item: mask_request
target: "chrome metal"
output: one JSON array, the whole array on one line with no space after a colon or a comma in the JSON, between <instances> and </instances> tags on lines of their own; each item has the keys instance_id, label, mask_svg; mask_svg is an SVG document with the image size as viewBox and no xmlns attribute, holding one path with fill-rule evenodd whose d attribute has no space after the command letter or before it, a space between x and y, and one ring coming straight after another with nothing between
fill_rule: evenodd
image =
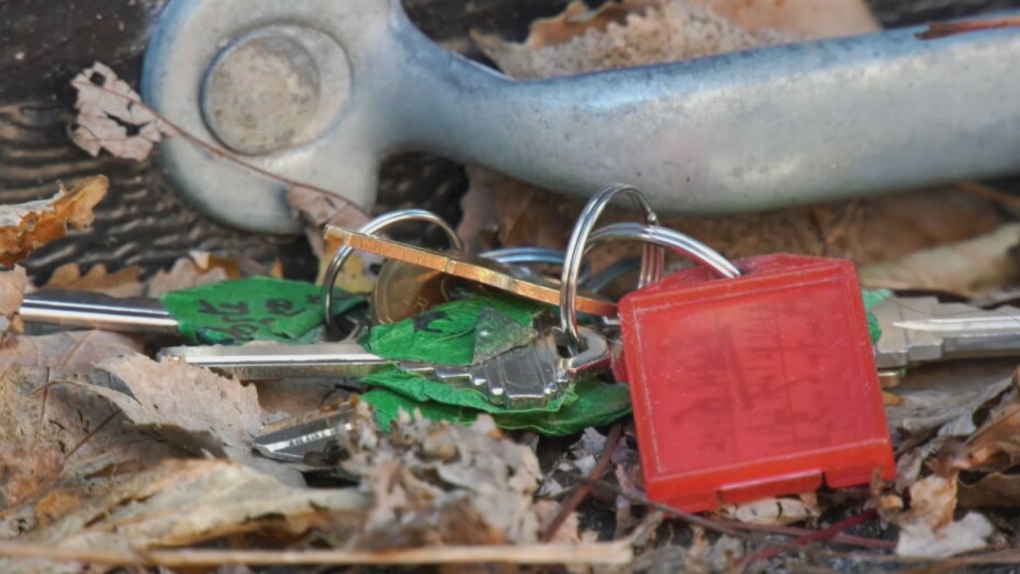
<instances>
[{"instance_id":1,"label":"chrome metal","mask_svg":"<svg viewBox=\"0 0 1020 574\"><path fill-rule=\"evenodd\" d=\"M566 337L566 343L569 351L576 354L582 350L582 342L578 334L576 301L579 269L583 259L585 245L599 217L612 200L621 194L627 194L638 208L642 210L647 224L653 226L658 224L658 218L639 189L623 184L614 184L603 188L590 199L576 221L568 242L561 278L561 286L559 306L560 329ZM661 277L664 265L664 252L662 248L649 244L645 244L642 251L642 260L638 284L639 288L656 281Z\"/></svg>"},{"instance_id":2,"label":"chrome metal","mask_svg":"<svg viewBox=\"0 0 1020 574\"><path fill-rule=\"evenodd\" d=\"M374 203L380 160L398 150L430 151L466 163L484 166L551 190L587 197L606 182L625 181L645 190L653 207L663 213L747 212L924 187L957 180L1015 173L1020 165L1020 98L1016 97L1016 79L1020 74L1020 29L1011 28L959 34L935 40L918 40L916 27L840 39L793 44L679 62L534 81L516 81L441 48L412 26L398 0L170 0L165 6L148 47L143 68L143 99L179 127L209 142L214 136L203 118L204 82L221 55L250 34L283 26L320 33L336 45L329 49L350 71L350 88L322 88L311 139L294 138L286 147L244 158L264 170L326 189L366 209ZM285 200L285 185L197 148L184 138L170 138L161 144L163 162L192 202L221 221L259 232L299 233L302 227Z\"/></svg>"},{"instance_id":3,"label":"chrome metal","mask_svg":"<svg viewBox=\"0 0 1020 574\"><path fill-rule=\"evenodd\" d=\"M93 292L83 291L46 289L25 295L19 313L24 322L97 329L121 332L178 334L178 323L156 299L140 298L119 298Z\"/></svg>"},{"instance_id":4,"label":"chrome metal","mask_svg":"<svg viewBox=\"0 0 1020 574\"><path fill-rule=\"evenodd\" d=\"M735 278L741 275L740 270L719 253L706 245L682 233L668 228L631 223L618 223L608 225L592 233L585 248L585 254L601 243L621 241L639 241L659 245L710 269L722 278Z\"/></svg>"},{"instance_id":5,"label":"chrome metal","mask_svg":"<svg viewBox=\"0 0 1020 574\"><path fill-rule=\"evenodd\" d=\"M871 307L870 311L879 322L881 337L875 345L876 363L879 369L902 368L914 363L965 358L1020 356L1020 309L1009 307L986 310L962 303L941 303L934 297L895 297L890 297Z\"/></svg>"}]
</instances>

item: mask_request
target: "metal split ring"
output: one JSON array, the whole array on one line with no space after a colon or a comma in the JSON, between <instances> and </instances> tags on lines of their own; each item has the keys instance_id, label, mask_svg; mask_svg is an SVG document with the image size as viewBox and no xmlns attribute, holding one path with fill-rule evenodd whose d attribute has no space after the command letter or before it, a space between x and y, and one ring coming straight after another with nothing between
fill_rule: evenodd
<instances>
[{"instance_id":1,"label":"metal split ring","mask_svg":"<svg viewBox=\"0 0 1020 574\"><path fill-rule=\"evenodd\" d=\"M581 258L601 243L621 241L639 241L671 251L694 261L708 268L723 278L736 278L742 275L740 270L721 254L702 243L680 232L656 225L648 225L636 223L618 223L608 225L590 234L581 253ZM577 284L573 278L567 278L561 287L563 291L576 296ZM569 339L571 332L577 332L578 327L575 319L563 332ZM568 314L561 311L561 317L576 317L576 312Z\"/></svg>"},{"instance_id":2,"label":"metal split ring","mask_svg":"<svg viewBox=\"0 0 1020 574\"><path fill-rule=\"evenodd\" d=\"M658 226L658 218L642 192L636 188L623 184L613 184L601 190L589 200L576 223L567 246L561 278L560 305L560 328L566 337L566 344L569 351L574 354L578 353L583 345L578 330L576 304L578 275L583 258L585 246L596 222L606 207L618 194L625 193L629 195L637 207L643 210L647 224L651 226ZM664 265L664 248L651 244L646 244L642 253L642 261L639 279L639 288L656 281L661 277Z\"/></svg>"},{"instance_id":3,"label":"metal split ring","mask_svg":"<svg viewBox=\"0 0 1020 574\"><path fill-rule=\"evenodd\" d=\"M421 221L434 224L445 233L452 249L459 252L464 250L463 243L457 234L444 220L434 213L421 209L404 209L390 212L371 220L358 229L359 233L374 235L396 224L411 221ZM343 265L354 250L350 246L343 245L337 250L330 262L325 274L322 290L322 305L327 331L335 330L336 326L331 312L333 295L333 288Z\"/></svg>"}]
</instances>

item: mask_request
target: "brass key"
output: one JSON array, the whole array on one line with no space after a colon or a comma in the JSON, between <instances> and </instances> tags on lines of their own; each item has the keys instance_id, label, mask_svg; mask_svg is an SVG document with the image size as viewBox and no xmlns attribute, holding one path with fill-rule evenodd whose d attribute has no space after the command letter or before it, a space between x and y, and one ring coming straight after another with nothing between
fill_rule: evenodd
<instances>
[{"instance_id":1,"label":"brass key","mask_svg":"<svg viewBox=\"0 0 1020 574\"><path fill-rule=\"evenodd\" d=\"M439 253L389 240L333 226L326 226L326 238L339 244L340 248L344 246L412 264L486 285L526 298L557 306L560 296L559 286L533 275L517 277L497 268L485 259L477 259L450 253ZM577 297L577 309L582 312L602 316L612 316L617 312L615 303L600 297L584 294Z\"/></svg>"}]
</instances>

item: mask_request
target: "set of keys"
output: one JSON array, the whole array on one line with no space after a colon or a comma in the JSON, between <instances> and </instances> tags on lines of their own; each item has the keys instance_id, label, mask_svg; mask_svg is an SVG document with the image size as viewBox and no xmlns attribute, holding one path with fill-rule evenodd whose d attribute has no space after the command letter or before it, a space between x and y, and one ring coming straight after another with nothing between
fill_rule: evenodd
<instances>
[{"instance_id":1,"label":"set of keys","mask_svg":"<svg viewBox=\"0 0 1020 574\"><path fill-rule=\"evenodd\" d=\"M923 298L888 298L872 309L883 335L872 345L855 270L849 261L783 254L731 261L686 235L663 227L638 190L617 184L594 196L579 218L565 252L524 247L467 256L456 234L436 215L420 210L403 210L379 217L357 231L327 226L326 240L339 246L326 274L322 302L329 340L312 344L198 345L165 348L160 357L206 367L242 380L335 379L359 380L386 366L440 383L475 390L493 404L508 409L540 408L580 381L597 376L608 380L614 347L623 349L615 372L630 388L646 487L651 498L694 512L782 493L868 483L876 470L891 477L893 462L877 378L879 369L901 369L921 361L1019 354L1020 310L1009 308L990 311ZM368 327L405 320L456 298L499 291L547 305L551 314L535 322L528 341L465 365L392 360L373 354L355 340ZM176 320L156 300L116 299L88 293L41 291L26 297L20 313L24 321L134 332L175 333ZM371 295L370 315L340 323L331 313L334 283L346 259L356 249L386 258ZM268 432L256 445L263 454L284 460L300 460L337 434L338 413L329 411ZM450 251L438 252L401 244L379 236L387 227L410 220L434 223L450 237ZM584 265L585 255L602 243L631 240L645 245L640 261L623 261L594 276ZM620 194L631 196L645 221L594 227L604 208ZM615 303L598 294L609 284L636 271L639 288ZM669 250L698 264L664 277L664 255ZM534 270L534 264L560 266L558 278Z\"/></svg>"}]
</instances>

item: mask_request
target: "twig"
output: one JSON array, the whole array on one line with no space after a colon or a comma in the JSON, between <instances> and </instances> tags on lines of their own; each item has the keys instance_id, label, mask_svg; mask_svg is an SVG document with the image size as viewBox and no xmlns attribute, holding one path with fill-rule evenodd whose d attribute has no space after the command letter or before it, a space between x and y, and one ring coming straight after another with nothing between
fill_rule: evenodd
<instances>
[{"instance_id":1,"label":"twig","mask_svg":"<svg viewBox=\"0 0 1020 574\"><path fill-rule=\"evenodd\" d=\"M73 80L72 85L80 91L84 89L94 89L130 102L141 109L150 113L169 128L169 135L182 137L191 143L199 147L218 158L225 159L259 174L280 182L291 188L299 187L343 201L344 205L338 214L349 208L356 210L360 214L368 218L367 213L357 205L323 188L290 179L250 163L226 150L207 142L187 131L168 119L146 104L127 95L87 81Z\"/></svg>"},{"instance_id":2,"label":"twig","mask_svg":"<svg viewBox=\"0 0 1020 574\"><path fill-rule=\"evenodd\" d=\"M952 186L956 189L999 204L1008 207L1020 209L1020 198L1009 194L986 184L975 182L958 182Z\"/></svg>"},{"instance_id":3,"label":"twig","mask_svg":"<svg viewBox=\"0 0 1020 574\"><path fill-rule=\"evenodd\" d=\"M738 565L742 567L760 560L764 560L776 556L784 551L815 542L832 539L843 531L851 527L876 517L878 512L873 509L836 523L824 529L811 532L784 545L767 548L746 556L739 561Z\"/></svg>"},{"instance_id":4,"label":"twig","mask_svg":"<svg viewBox=\"0 0 1020 574\"><path fill-rule=\"evenodd\" d=\"M926 40L942 38L948 36L964 33L1020 26L1020 16L1012 16L1001 18L972 21L937 23L930 23L927 30L915 35L916 38Z\"/></svg>"},{"instance_id":5,"label":"twig","mask_svg":"<svg viewBox=\"0 0 1020 574\"><path fill-rule=\"evenodd\" d=\"M45 559L60 562L81 562L114 566L161 566L175 568L232 565L262 566L267 565L400 565L498 563L509 564L618 565L630 564L634 554L628 542L596 543L572 545L560 544L540 544L509 546L442 546L374 552L339 550L266 551L189 549L179 550L156 550L143 553L115 550L64 548L38 544L26 544L0 541L0 555L18 559Z\"/></svg>"},{"instance_id":6,"label":"twig","mask_svg":"<svg viewBox=\"0 0 1020 574\"><path fill-rule=\"evenodd\" d=\"M558 513L550 523L540 541L545 542L551 541L569 516L580 504L592 490L591 482L584 482L567 502L561 505ZM622 434L622 424L617 424L611 428L604 445L603 450L595 466L588 475L588 479L599 479L608 467L613 453Z\"/></svg>"},{"instance_id":7,"label":"twig","mask_svg":"<svg viewBox=\"0 0 1020 574\"><path fill-rule=\"evenodd\" d=\"M705 518L701 516L682 512L667 505L654 502L642 496L627 492L622 489L604 481L583 479L593 483L597 486L629 499L633 502L663 512L672 517L706 529L732 536L746 538L747 534L741 531L762 532L784 536L801 537L808 536L821 531L784 526L774 526ZM896 545L889 541L839 534L830 538L831 542L867 548L884 549L893 549Z\"/></svg>"}]
</instances>

